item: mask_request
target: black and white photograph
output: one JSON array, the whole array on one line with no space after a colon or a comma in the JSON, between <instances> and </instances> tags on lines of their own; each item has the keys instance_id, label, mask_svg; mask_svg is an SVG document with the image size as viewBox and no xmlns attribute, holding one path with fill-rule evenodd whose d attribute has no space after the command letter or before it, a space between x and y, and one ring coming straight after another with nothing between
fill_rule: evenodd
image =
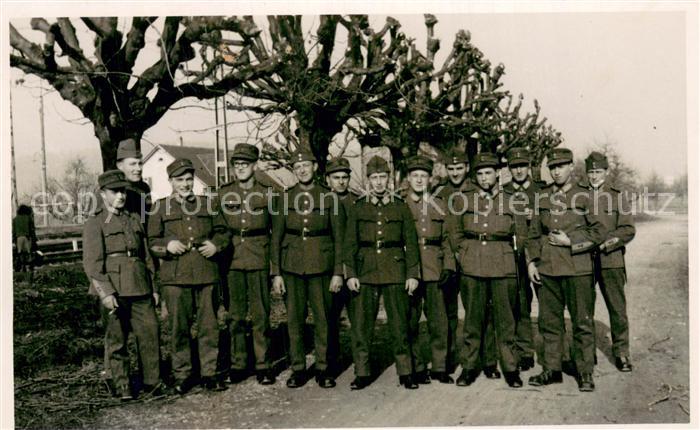
<instances>
[{"instance_id":1,"label":"black and white photograph","mask_svg":"<svg viewBox=\"0 0 700 430\"><path fill-rule=\"evenodd\" d=\"M17 1L0 4L2 75L1 107L2 229L0 313L2 428L331 428L544 426L697 427L698 303L698 107L699 5L697 1L595 2L331 2L290 0L286 2Z\"/></svg>"}]
</instances>

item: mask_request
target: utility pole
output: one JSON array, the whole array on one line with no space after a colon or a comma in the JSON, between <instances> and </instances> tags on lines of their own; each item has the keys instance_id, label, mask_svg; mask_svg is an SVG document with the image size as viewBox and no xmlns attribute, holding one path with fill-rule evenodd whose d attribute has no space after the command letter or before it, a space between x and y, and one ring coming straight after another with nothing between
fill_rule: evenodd
<instances>
[{"instance_id":1,"label":"utility pole","mask_svg":"<svg viewBox=\"0 0 700 430\"><path fill-rule=\"evenodd\" d=\"M18 196L16 174L15 156L14 147L13 117L12 108L12 83L11 81L9 93L10 107L10 125L11 147L11 174L12 196L12 209L14 215L18 207Z\"/></svg>"},{"instance_id":2,"label":"utility pole","mask_svg":"<svg viewBox=\"0 0 700 430\"><path fill-rule=\"evenodd\" d=\"M223 119L224 123L224 150L223 155L225 167L225 176L226 182L230 182L230 173L229 166L230 166L228 154L228 130L227 115L226 97L225 92L222 96ZM221 71L223 80L224 74L223 66L222 64Z\"/></svg>"},{"instance_id":3,"label":"utility pole","mask_svg":"<svg viewBox=\"0 0 700 430\"><path fill-rule=\"evenodd\" d=\"M42 167L42 180L41 185L42 185L43 215L43 225L48 227L48 213L47 190L47 174L46 155L45 140L44 115L43 86L40 86L40 119L41 141Z\"/></svg>"},{"instance_id":4,"label":"utility pole","mask_svg":"<svg viewBox=\"0 0 700 430\"><path fill-rule=\"evenodd\" d=\"M216 124L215 133L215 187L217 191L220 186L220 175L219 171L220 167L219 152L220 144L219 139L220 135L218 115L218 97L214 98L215 110L215 126Z\"/></svg>"}]
</instances>

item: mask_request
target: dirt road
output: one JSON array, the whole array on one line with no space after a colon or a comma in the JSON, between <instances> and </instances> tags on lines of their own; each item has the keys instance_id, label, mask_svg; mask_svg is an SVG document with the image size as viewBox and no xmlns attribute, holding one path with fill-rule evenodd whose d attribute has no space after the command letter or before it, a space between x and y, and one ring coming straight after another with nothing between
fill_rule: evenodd
<instances>
[{"instance_id":1,"label":"dirt road","mask_svg":"<svg viewBox=\"0 0 700 430\"><path fill-rule=\"evenodd\" d=\"M312 382L297 390L286 389L284 382L290 371L283 372L274 386L261 388L253 378L222 393L211 394L202 392L171 400L113 408L105 411L94 427L149 427L172 428L201 427L213 428L224 427L343 427L573 424L674 423L688 422L689 399L688 296L688 231L686 215L675 215L638 225L638 234L627 253L629 281L627 289L631 335L631 350L636 370L626 374L618 372L612 363L607 312L599 294L596 309L597 341L599 362L594 375L597 390L593 393L579 393L574 379L566 376L563 384L538 388L526 386L517 390L508 388L503 380L488 380L481 376L472 386L465 388L435 383L410 391L399 387L393 366L385 370L373 385L361 391L351 391L349 385L353 377L351 366L338 379L338 388L323 391ZM539 365L522 375L524 380L540 370Z\"/></svg>"}]
</instances>

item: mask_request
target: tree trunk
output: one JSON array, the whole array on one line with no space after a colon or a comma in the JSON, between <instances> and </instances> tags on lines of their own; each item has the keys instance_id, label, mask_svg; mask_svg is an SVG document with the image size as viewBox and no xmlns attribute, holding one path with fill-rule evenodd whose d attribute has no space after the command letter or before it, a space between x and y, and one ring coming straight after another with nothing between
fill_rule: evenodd
<instances>
[{"instance_id":1,"label":"tree trunk","mask_svg":"<svg viewBox=\"0 0 700 430\"><path fill-rule=\"evenodd\" d=\"M101 150L103 171L105 171L116 168L116 164L117 150L119 142L127 138L132 138L136 140L138 149L140 149L140 141L143 131L137 130L127 130L123 127L118 126L114 127L105 124L101 124L93 120L93 124L95 124L95 134L99 141Z\"/></svg>"}]
</instances>

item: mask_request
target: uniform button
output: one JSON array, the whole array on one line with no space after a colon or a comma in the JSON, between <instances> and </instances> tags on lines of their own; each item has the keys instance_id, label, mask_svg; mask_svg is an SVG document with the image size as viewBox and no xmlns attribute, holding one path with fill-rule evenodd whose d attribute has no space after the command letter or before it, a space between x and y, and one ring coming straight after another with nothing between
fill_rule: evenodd
<instances>
[{"instance_id":1,"label":"uniform button","mask_svg":"<svg viewBox=\"0 0 700 430\"><path fill-rule=\"evenodd\" d=\"M304 218L303 221L304 223L308 223L308 219Z\"/></svg>"},{"instance_id":2,"label":"uniform button","mask_svg":"<svg viewBox=\"0 0 700 430\"><path fill-rule=\"evenodd\" d=\"M307 237L302 237L302 240L305 241L307 240Z\"/></svg>"},{"instance_id":3,"label":"uniform button","mask_svg":"<svg viewBox=\"0 0 700 430\"><path fill-rule=\"evenodd\" d=\"M243 238L242 237L241 242L245 242L245 238Z\"/></svg>"},{"instance_id":4,"label":"uniform button","mask_svg":"<svg viewBox=\"0 0 700 430\"><path fill-rule=\"evenodd\" d=\"M189 240L192 241L195 239L192 237L190 237Z\"/></svg>"},{"instance_id":5,"label":"uniform button","mask_svg":"<svg viewBox=\"0 0 700 430\"><path fill-rule=\"evenodd\" d=\"M378 215L380 216L383 214L380 212L378 212Z\"/></svg>"},{"instance_id":6,"label":"uniform button","mask_svg":"<svg viewBox=\"0 0 700 430\"><path fill-rule=\"evenodd\" d=\"M189 221L191 218L189 217L185 218Z\"/></svg>"},{"instance_id":7,"label":"uniform button","mask_svg":"<svg viewBox=\"0 0 700 430\"><path fill-rule=\"evenodd\" d=\"M378 221L377 224L378 225L382 225L382 221Z\"/></svg>"},{"instance_id":8,"label":"uniform button","mask_svg":"<svg viewBox=\"0 0 700 430\"><path fill-rule=\"evenodd\" d=\"M484 223L483 227L484 225L484 227L488 227L488 223Z\"/></svg>"},{"instance_id":9,"label":"uniform button","mask_svg":"<svg viewBox=\"0 0 700 430\"><path fill-rule=\"evenodd\" d=\"M486 241L482 241L482 245L486 245L488 243Z\"/></svg>"},{"instance_id":10,"label":"uniform button","mask_svg":"<svg viewBox=\"0 0 700 430\"><path fill-rule=\"evenodd\" d=\"M379 254L381 254L381 249L378 249L377 252Z\"/></svg>"},{"instance_id":11,"label":"uniform button","mask_svg":"<svg viewBox=\"0 0 700 430\"><path fill-rule=\"evenodd\" d=\"M426 248L427 250L426 246L423 246L424 251Z\"/></svg>"},{"instance_id":12,"label":"uniform button","mask_svg":"<svg viewBox=\"0 0 700 430\"><path fill-rule=\"evenodd\" d=\"M188 230L192 230L192 227L188 227Z\"/></svg>"},{"instance_id":13,"label":"uniform button","mask_svg":"<svg viewBox=\"0 0 700 430\"><path fill-rule=\"evenodd\" d=\"M381 235L382 233L381 229L380 231L377 231L377 234Z\"/></svg>"},{"instance_id":14,"label":"uniform button","mask_svg":"<svg viewBox=\"0 0 700 430\"><path fill-rule=\"evenodd\" d=\"M558 222L558 220L556 219L554 219L554 222Z\"/></svg>"},{"instance_id":15,"label":"uniform button","mask_svg":"<svg viewBox=\"0 0 700 430\"><path fill-rule=\"evenodd\" d=\"M241 220L242 223L246 223L246 220L244 219Z\"/></svg>"},{"instance_id":16,"label":"uniform button","mask_svg":"<svg viewBox=\"0 0 700 430\"><path fill-rule=\"evenodd\" d=\"M425 232L426 230L426 228L422 228L422 231Z\"/></svg>"}]
</instances>

